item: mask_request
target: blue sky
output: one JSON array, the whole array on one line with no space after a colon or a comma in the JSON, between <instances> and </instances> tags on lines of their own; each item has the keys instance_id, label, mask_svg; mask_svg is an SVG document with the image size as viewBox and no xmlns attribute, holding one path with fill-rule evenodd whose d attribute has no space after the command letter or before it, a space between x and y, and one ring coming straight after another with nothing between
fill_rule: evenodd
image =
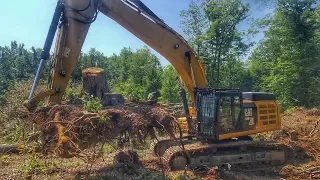
<instances>
[{"instance_id":1,"label":"blue sky","mask_svg":"<svg viewBox=\"0 0 320 180\"><path fill-rule=\"evenodd\" d=\"M33 0L29 1L23 0L11 0L0 6L0 17L1 21L0 34L0 46L10 45L11 40L15 40L26 45L27 49L32 46L39 47L43 46L57 0ZM83 52L87 52L92 46L106 55L118 54L123 47L130 47L134 50L143 47L145 44L116 23L102 14L101 12L96 21L92 24L82 50ZM151 10L161 18L170 26L178 32L182 33L179 27L180 23L180 11L188 8L189 0L142 0ZM272 11L269 9L263 9L254 3L254 0L244 0L245 3L249 3L251 6L251 17L260 18ZM237 27L243 31L249 27L248 22L244 22ZM169 64L159 53L153 52L161 59L161 63L164 65ZM256 40L262 39L263 35L261 34L256 37Z\"/></svg>"}]
</instances>

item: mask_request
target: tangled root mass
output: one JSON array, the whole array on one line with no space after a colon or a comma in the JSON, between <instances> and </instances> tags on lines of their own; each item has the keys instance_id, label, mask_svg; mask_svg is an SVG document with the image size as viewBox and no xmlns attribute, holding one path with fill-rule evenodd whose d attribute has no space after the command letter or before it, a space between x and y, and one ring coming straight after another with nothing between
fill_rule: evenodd
<instances>
[{"instance_id":1,"label":"tangled root mass","mask_svg":"<svg viewBox=\"0 0 320 180\"><path fill-rule=\"evenodd\" d=\"M109 142L125 135L141 143L147 137L155 138L156 136L155 130L160 133L167 134L174 138L175 124L174 126L175 118L162 108L156 105L138 104L131 103L125 105L114 107L105 108L100 113L89 113L85 111L80 107L68 105L57 105L50 107L44 107L37 110L30 115L30 119L39 126L43 134L44 138L43 150L45 153L52 152L62 157L73 157L82 150L93 146L99 143Z\"/></svg>"}]
</instances>

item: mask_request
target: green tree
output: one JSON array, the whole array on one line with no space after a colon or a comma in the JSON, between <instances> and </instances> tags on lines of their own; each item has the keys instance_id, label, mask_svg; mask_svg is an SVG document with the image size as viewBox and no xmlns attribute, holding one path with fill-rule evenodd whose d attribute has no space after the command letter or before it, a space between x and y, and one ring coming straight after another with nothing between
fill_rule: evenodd
<instances>
[{"instance_id":1,"label":"green tree","mask_svg":"<svg viewBox=\"0 0 320 180\"><path fill-rule=\"evenodd\" d=\"M139 100L143 100L147 99L149 93L155 93L158 98L160 94L159 91L161 87L161 78L162 68L159 60L156 56L151 53L150 49L145 46L144 48L138 50L129 57L125 58L126 64L127 69L119 66L119 70L121 70L119 74L126 73L120 80L117 85L115 85L116 89L122 93L130 99ZM121 59L124 54L116 59ZM123 65L120 60L119 65Z\"/></svg>"},{"instance_id":2,"label":"green tree","mask_svg":"<svg viewBox=\"0 0 320 180\"><path fill-rule=\"evenodd\" d=\"M116 57L116 63L113 68L114 68L112 72L113 72L114 81L115 79L116 81L117 82L123 82L129 79L129 70L133 62L133 58L134 54L130 48L123 48L120 53L118 57L117 59Z\"/></svg>"},{"instance_id":3,"label":"green tree","mask_svg":"<svg viewBox=\"0 0 320 180\"><path fill-rule=\"evenodd\" d=\"M246 34L245 32L239 32L236 27L241 22L247 17L249 9L249 5L245 5L239 0L228 0L224 1L216 0L210 0L202 1L202 3L197 3L192 0L189 5L188 9L181 11L180 16L182 17L181 24L182 29L190 44L192 44L199 56L200 56L205 67L209 87L235 87L240 88L244 87L238 82L233 82L235 77L239 77L246 71L246 79L250 74L245 69L244 64L239 61L240 57L246 53L252 43L245 44L243 40ZM232 66L232 69L227 65L232 65L235 63L241 67ZM250 82L245 84L250 85ZM246 89L250 89L248 86Z\"/></svg>"},{"instance_id":4,"label":"green tree","mask_svg":"<svg viewBox=\"0 0 320 180\"><path fill-rule=\"evenodd\" d=\"M173 67L172 65L169 65L165 67L163 72L161 81L162 85L160 92L161 92L161 100L167 103L177 103L181 102L181 99L179 94L180 90L179 83L179 79L178 75L176 71Z\"/></svg>"},{"instance_id":5,"label":"green tree","mask_svg":"<svg viewBox=\"0 0 320 180\"><path fill-rule=\"evenodd\" d=\"M0 47L0 93L2 94L11 87L13 87L13 84L17 81L28 79L32 77L36 71L38 64L39 60L37 54L39 53L39 49L32 48L32 51L26 49L24 44L20 44L13 40L9 46ZM43 79L43 74L49 72L47 67L42 73L41 79Z\"/></svg>"},{"instance_id":6,"label":"green tree","mask_svg":"<svg viewBox=\"0 0 320 180\"><path fill-rule=\"evenodd\" d=\"M205 4L206 3L202 3L198 4L193 0L191 0L191 1L187 10L183 10L180 12L180 16L182 19L180 25L185 36L191 45L195 48L198 55L204 55L203 52L203 46L204 46L203 42L203 38L209 26L208 21L208 20L205 16L204 8Z\"/></svg>"},{"instance_id":7,"label":"green tree","mask_svg":"<svg viewBox=\"0 0 320 180\"><path fill-rule=\"evenodd\" d=\"M210 57L209 66L207 69L207 77L209 86L214 87L226 86L230 83L224 84L220 84L221 78L220 76L223 64L233 59L238 58L248 50L249 46L243 42L244 33L239 32L236 27L236 26L248 16L249 4L245 5L239 0L228 0L224 1L216 0L207 0L205 8L205 14L209 21L210 22L210 26L206 34L206 41L208 44ZM237 73L236 71L231 73Z\"/></svg>"},{"instance_id":8,"label":"green tree","mask_svg":"<svg viewBox=\"0 0 320 180\"><path fill-rule=\"evenodd\" d=\"M235 56L231 54L227 59L221 66L221 70L220 83L223 87L230 88L238 88L242 90L243 91L250 91L252 90L253 82L252 78L245 62L243 62L240 60Z\"/></svg>"},{"instance_id":9,"label":"green tree","mask_svg":"<svg viewBox=\"0 0 320 180\"><path fill-rule=\"evenodd\" d=\"M253 52L250 58L251 65L250 70L256 84L254 89L274 92L278 96L279 100L284 108L292 106L304 106L309 107L319 104L320 98L315 94L319 93L320 86L317 80L320 76L320 57L319 38L317 41L317 35L320 30L319 21L319 5L316 4L316 0L277 0L274 15L261 21L259 25L262 25L267 28L264 39Z\"/></svg>"}]
</instances>

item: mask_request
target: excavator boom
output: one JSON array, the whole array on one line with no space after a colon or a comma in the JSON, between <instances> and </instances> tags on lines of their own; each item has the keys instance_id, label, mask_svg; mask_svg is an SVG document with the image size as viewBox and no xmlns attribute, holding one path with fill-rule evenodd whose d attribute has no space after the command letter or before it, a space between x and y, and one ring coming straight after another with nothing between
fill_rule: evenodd
<instances>
[{"instance_id":1,"label":"excavator boom","mask_svg":"<svg viewBox=\"0 0 320 180\"><path fill-rule=\"evenodd\" d=\"M58 3L59 10L62 8L57 36L57 41L54 53L52 67L50 89L33 97L33 90L30 94L29 100L24 104L31 110L35 108L38 102L49 96L47 104L59 104L69 81L72 73L77 63L80 52L91 23L95 20L97 12L100 11L108 17L115 21L130 32L155 50L169 61L177 71L188 90L194 103L194 93L193 91L195 87L202 88L206 87L207 83L204 70L197 55L184 38L166 24L141 2L137 0L128 1L116 0L60 0ZM36 88L37 79L36 79L33 87ZM52 36L53 31L49 31L49 36Z\"/></svg>"}]
</instances>

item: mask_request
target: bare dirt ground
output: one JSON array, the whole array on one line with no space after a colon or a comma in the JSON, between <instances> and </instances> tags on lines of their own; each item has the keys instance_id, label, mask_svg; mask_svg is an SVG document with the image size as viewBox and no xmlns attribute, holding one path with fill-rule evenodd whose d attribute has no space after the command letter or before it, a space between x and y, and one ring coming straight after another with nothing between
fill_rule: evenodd
<instances>
[{"instance_id":1,"label":"bare dirt ground","mask_svg":"<svg viewBox=\"0 0 320 180\"><path fill-rule=\"evenodd\" d=\"M89 158L85 159L76 157L66 159L51 155L44 156L43 154L30 151L19 154L4 154L0 155L0 179L102 179L147 179L149 180L156 179L239 179L243 180L248 179L266 179L316 179L320 178L320 120L320 109L315 109L307 110L302 108L298 108L283 115L283 126L282 130L274 132L256 135L253 139L260 140L274 140L286 144L294 150L294 156L288 163L281 166L262 165L233 166L229 169L223 169L205 168L194 170L168 172L162 169L158 158L153 156L148 146L140 149L138 153L142 163L140 167L131 165L123 166L114 166L113 161L114 157L117 153L111 147L107 146L101 158Z\"/></svg>"}]
</instances>

